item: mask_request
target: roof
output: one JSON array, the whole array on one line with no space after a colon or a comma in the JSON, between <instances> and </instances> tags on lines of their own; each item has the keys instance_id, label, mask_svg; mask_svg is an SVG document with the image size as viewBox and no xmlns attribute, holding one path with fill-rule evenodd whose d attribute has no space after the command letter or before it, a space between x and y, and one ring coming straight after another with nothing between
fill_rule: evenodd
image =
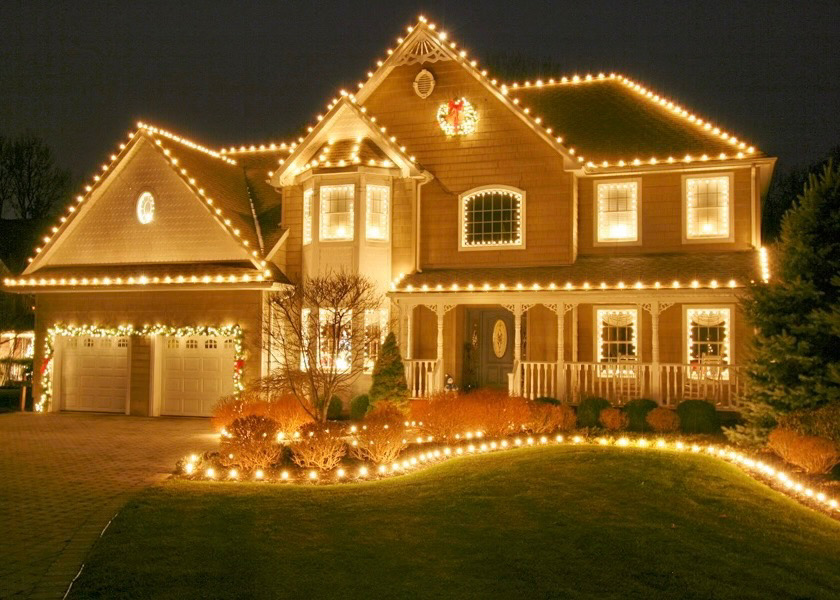
<instances>
[{"instance_id":1,"label":"roof","mask_svg":"<svg viewBox=\"0 0 840 600\"><path fill-rule=\"evenodd\" d=\"M688 155L699 161L704 154L706 159L735 158L749 154L756 156L754 150L744 142L694 116L683 108L649 91L628 79L614 75L556 80L553 84L543 83L509 88L509 94L560 136L568 147L574 148L597 166L604 161L615 164L622 160L629 164L637 159L647 164L652 157L664 162L670 157L681 161Z\"/></svg>"},{"instance_id":2,"label":"roof","mask_svg":"<svg viewBox=\"0 0 840 600\"><path fill-rule=\"evenodd\" d=\"M759 253L753 250L738 252L692 253L669 253L665 254L581 256L571 265L536 267L494 268L430 269L408 275L394 284L392 290L400 292L487 290L548 289L620 289L640 286L645 288L668 287L743 287L746 283L762 277ZM675 280L680 286L674 286Z\"/></svg>"}]
</instances>

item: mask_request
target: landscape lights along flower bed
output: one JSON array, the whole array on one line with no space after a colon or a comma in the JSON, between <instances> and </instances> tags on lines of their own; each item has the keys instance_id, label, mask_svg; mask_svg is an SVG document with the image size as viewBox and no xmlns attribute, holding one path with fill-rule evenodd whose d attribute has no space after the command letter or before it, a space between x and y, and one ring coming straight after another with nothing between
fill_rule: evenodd
<instances>
[{"instance_id":1,"label":"landscape lights along flower bed","mask_svg":"<svg viewBox=\"0 0 840 600\"><path fill-rule=\"evenodd\" d=\"M840 504L838 500L797 481L787 473L731 447L643 437L633 438L625 436L616 438L603 436L595 438L578 435L525 435L489 440L479 432L456 436L455 444L435 445L430 437L417 437L417 443L435 448L412 452L389 464L361 464L354 467L342 467L324 473L313 469L288 468L273 470L256 469L253 473L244 473L236 469L221 469L212 464L209 457L193 454L178 463L177 475L187 479L205 481L252 481L303 484L323 483L332 484L381 479L415 471L452 458L475 454L483 454L536 446L563 445L598 446L641 449L662 452L700 454L735 465L748 475L806 506L818 509L836 518L840 518Z\"/></svg>"},{"instance_id":2,"label":"landscape lights along flower bed","mask_svg":"<svg viewBox=\"0 0 840 600\"><path fill-rule=\"evenodd\" d=\"M51 401L53 392L52 377L54 370L55 341L57 336L72 337L86 336L103 338L110 337L150 336L159 335L178 338L194 336L231 337L234 341L233 385L234 393L238 395L244 388L242 377L244 365L243 332L239 325L231 325L215 327L207 326L199 326L177 327L161 325L147 325L137 328L132 325L123 325L115 327L103 327L87 325L79 326L59 325L48 328L45 343L45 350L41 368L43 390L35 407L35 412L45 412Z\"/></svg>"}]
</instances>

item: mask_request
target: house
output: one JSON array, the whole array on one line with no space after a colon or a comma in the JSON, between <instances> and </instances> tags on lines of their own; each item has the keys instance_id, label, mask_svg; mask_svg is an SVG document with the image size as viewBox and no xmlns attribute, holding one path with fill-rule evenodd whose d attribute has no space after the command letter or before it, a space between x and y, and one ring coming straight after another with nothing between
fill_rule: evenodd
<instances>
[{"instance_id":1,"label":"house","mask_svg":"<svg viewBox=\"0 0 840 600\"><path fill-rule=\"evenodd\" d=\"M32 299L29 295L12 294L0 289L0 386L15 385L28 381L32 368L31 360L34 350L34 314L32 308ZM23 270L27 253L43 224L42 222L17 219L0 219L0 278L6 279Z\"/></svg>"},{"instance_id":2,"label":"house","mask_svg":"<svg viewBox=\"0 0 840 600\"><path fill-rule=\"evenodd\" d=\"M771 277L760 234L761 197L767 188L776 160L667 97L616 73L596 73L520 82L500 82L436 26L421 17L353 91L340 91L298 140L214 149L144 123L138 124L43 239L22 276L5 280L8 290L36 294L36 389L42 409L114 411L140 415L207 415L218 398L272 368L263 335L267 320L266 297L300 278L338 268L362 273L374 280L388 299L380 314L365 315L365 325L380 336L389 325L398 332L412 394L421 397L445 386L498 386L518 394L576 399L591 392L619 401L644 395L670 405L684 398L705 398L726 409L735 405L744 389L740 366L750 334L736 303L747 283Z\"/></svg>"}]
</instances>

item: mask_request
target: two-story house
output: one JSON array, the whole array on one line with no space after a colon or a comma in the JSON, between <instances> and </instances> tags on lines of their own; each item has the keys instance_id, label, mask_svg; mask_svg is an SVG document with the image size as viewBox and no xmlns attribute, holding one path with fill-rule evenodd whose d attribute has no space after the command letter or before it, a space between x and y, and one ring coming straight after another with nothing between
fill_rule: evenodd
<instances>
[{"instance_id":1,"label":"two-story house","mask_svg":"<svg viewBox=\"0 0 840 600\"><path fill-rule=\"evenodd\" d=\"M389 327L398 332L412 394L420 397L450 384L462 387L497 386L518 394L578 399L582 394L602 394L618 401L645 395L669 404L686 397L706 398L724 408L734 404L743 388L739 368L750 334L737 303L745 284L771 276L760 238L760 209L776 160L672 100L621 75L607 72L519 82L500 82L444 32L421 17L353 90L341 91L298 140L214 150L141 122L43 239L23 276L6 280L7 288L37 295L36 393L47 410L101 410L147 415L206 415L217 398L272 368L262 335L268 318L265 296L309 275L341 269L364 274L376 282L387 299L379 313L365 315L364 324L378 340ZM359 390L370 381L363 373Z\"/></svg>"}]
</instances>

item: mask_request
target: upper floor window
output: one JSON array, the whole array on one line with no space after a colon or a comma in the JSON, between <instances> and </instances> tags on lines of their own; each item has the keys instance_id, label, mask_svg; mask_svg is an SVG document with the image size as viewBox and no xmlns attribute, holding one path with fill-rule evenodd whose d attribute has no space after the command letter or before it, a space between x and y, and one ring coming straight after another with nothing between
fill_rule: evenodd
<instances>
[{"instance_id":1,"label":"upper floor window","mask_svg":"<svg viewBox=\"0 0 840 600\"><path fill-rule=\"evenodd\" d=\"M390 187L381 185L368 185L366 197L366 237L368 240L387 241L388 237L389 221L389 201Z\"/></svg>"},{"instance_id":2,"label":"upper floor window","mask_svg":"<svg viewBox=\"0 0 840 600\"><path fill-rule=\"evenodd\" d=\"M314 192L311 188L304 191L303 200L303 244L305 245L312 242L312 200Z\"/></svg>"},{"instance_id":3,"label":"upper floor window","mask_svg":"<svg viewBox=\"0 0 840 600\"><path fill-rule=\"evenodd\" d=\"M490 249L497 247L525 248L524 226L525 218L525 192L512 187L500 186L489 186L470 191L460 196L461 249Z\"/></svg>"},{"instance_id":4,"label":"upper floor window","mask_svg":"<svg viewBox=\"0 0 840 600\"><path fill-rule=\"evenodd\" d=\"M635 243L639 241L639 180L626 180L622 181L601 182L596 183L596 243Z\"/></svg>"},{"instance_id":5,"label":"upper floor window","mask_svg":"<svg viewBox=\"0 0 840 600\"><path fill-rule=\"evenodd\" d=\"M688 241L699 240L725 240L732 241L732 218L731 175L716 176L684 177L685 203L685 222L684 239Z\"/></svg>"},{"instance_id":6,"label":"upper floor window","mask_svg":"<svg viewBox=\"0 0 840 600\"><path fill-rule=\"evenodd\" d=\"M347 185L340 185L320 186L320 240L332 240L345 241L354 240L354 187L351 183Z\"/></svg>"}]
</instances>

